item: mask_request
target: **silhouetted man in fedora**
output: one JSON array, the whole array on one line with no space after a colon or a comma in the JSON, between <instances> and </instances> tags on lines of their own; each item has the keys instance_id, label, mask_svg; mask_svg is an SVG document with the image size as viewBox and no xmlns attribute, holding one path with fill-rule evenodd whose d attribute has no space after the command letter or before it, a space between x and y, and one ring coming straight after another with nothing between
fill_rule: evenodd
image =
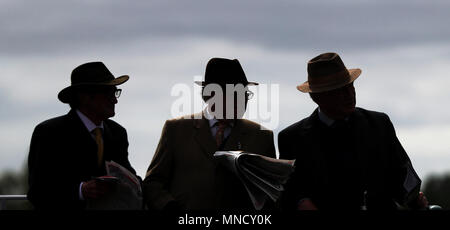
<instances>
[{"instance_id":1,"label":"silhouetted man in fedora","mask_svg":"<svg viewBox=\"0 0 450 230\"><path fill-rule=\"evenodd\" d=\"M186 118L167 120L163 128L160 141L144 181L144 196L150 209L161 210L250 210L254 209L248 194L238 178L218 163L212 155L219 150L242 150L275 158L275 152L272 131L262 129L260 125L251 121L242 118L248 100L253 95L246 86L258 84L253 82L248 82L244 72L238 60L232 60L220 58L213 58L207 63L204 82L195 82L203 87L203 98L209 106L201 113L191 115Z\"/></svg>"},{"instance_id":2,"label":"silhouetted man in fedora","mask_svg":"<svg viewBox=\"0 0 450 230\"><path fill-rule=\"evenodd\" d=\"M125 75L115 78L102 62L92 62L83 64L74 69L71 75L71 85L62 90L58 95L59 100L70 105L71 109L68 114L45 121L36 126L32 136L29 153L29 187L28 198L37 209L84 209L88 200L100 198L114 189L114 182L95 180L94 177L106 176L105 161L113 160L126 168L131 172L135 173L128 159L128 143L126 130L117 123L108 118L115 116L115 105L121 92L116 86L126 82L130 77Z\"/></svg>"},{"instance_id":3,"label":"silhouetted man in fedora","mask_svg":"<svg viewBox=\"0 0 450 230\"><path fill-rule=\"evenodd\" d=\"M355 90L353 82L361 73L361 69L347 69L337 53L324 53L308 61L308 81L298 86L297 89L304 93L309 93L311 98L318 106L311 116L300 121L288 127L280 132L278 138L280 158L285 159L296 159L296 169L288 183L282 202L285 209L296 210L310 210L345 209L349 210L370 209L395 209L399 206L414 208L423 208L428 205L425 197L419 192L421 181L413 169L410 159L397 138L393 125L386 114L356 107Z\"/></svg>"}]
</instances>

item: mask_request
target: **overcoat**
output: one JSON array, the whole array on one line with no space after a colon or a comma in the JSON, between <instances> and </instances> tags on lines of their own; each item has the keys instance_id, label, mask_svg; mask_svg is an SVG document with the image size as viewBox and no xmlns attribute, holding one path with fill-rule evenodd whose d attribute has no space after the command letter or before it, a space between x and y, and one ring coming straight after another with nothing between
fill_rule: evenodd
<instances>
[{"instance_id":1,"label":"overcoat","mask_svg":"<svg viewBox=\"0 0 450 230\"><path fill-rule=\"evenodd\" d=\"M68 114L47 120L36 126L32 135L29 153L28 163L29 175L29 190L27 196L30 202L38 209L85 209L86 202L79 200L79 187L81 182L90 180L94 177L106 175L105 165L98 166L97 155L97 144L77 114L75 110L71 110ZM108 119L103 122L104 129L103 132L104 154L103 156L105 161L113 160L126 168L131 172L136 174L129 161L128 156L128 143L126 130L120 125L112 120Z\"/></svg>"},{"instance_id":2,"label":"overcoat","mask_svg":"<svg viewBox=\"0 0 450 230\"><path fill-rule=\"evenodd\" d=\"M418 190L416 185L420 185L420 179L415 172L408 156L398 139L393 126L387 114L367 110L357 107L355 112L349 118L347 124L347 132L339 133L334 136L328 135L329 129L319 120L318 109L314 111L312 115L288 127L280 132L278 136L278 146L281 159L296 159L296 169L288 183L282 199L282 205L284 209L295 209L299 201L304 198L309 198L321 209L357 209L364 206L369 209L396 209L396 203L403 205L411 199L411 194L416 195L412 190ZM349 143L345 150L340 152L333 139ZM352 152L353 158L346 156L347 152Z\"/></svg>"},{"instance_id":3,"label":"overcoat","mask_svg":"<svg viewBox=\"0 0 450 230\"><path fill-rule=\"evenodd\" d=\"M247 192L237 177L216 161L213 155L218 148L211 132L207 118L197 119L192 118L202 116L198 114L192 114L189 119L179 118L166 121L162 131L160 140L144 181L144 197L149 208L157 210L164 209L169 202L175 201L188 210L252 210L253 206ZM232 129L221 150L242 150L275 158L275 150L272 130L262 130L260 125L251 121L239 118Z\"/></svg>"}]
</instances>

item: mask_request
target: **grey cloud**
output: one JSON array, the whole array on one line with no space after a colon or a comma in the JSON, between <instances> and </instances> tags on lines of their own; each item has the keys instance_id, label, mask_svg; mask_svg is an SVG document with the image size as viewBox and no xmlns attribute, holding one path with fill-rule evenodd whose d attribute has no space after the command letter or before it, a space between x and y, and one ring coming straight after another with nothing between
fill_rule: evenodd
<instances>
[{"instance_id":1,"label":"grey cloud","mask_svg":"<svg viewBox=\"0 0 450 230\"><path fill-rule=\"evenodd\" d=\"M312 1L228 1L224 2L210 1L143 1L130 3L125 1L54 1L49 0L40 2L10 1L3 4L0 11L0 31L2 35L0 39L0 50L7 54L75 52L95 47L116 48L124 43L131 43L138 39L146 39L153 40L182 37L203 37L216 38L260 45L278 49L315 49L319 48L332 49L338 48L355 49L374 48L408 43L448 41L450 33L446 26L450 23L449 3L442 1L379 1L375 2L339 1L316 2Z\"/></svg>"},{"instance_id":2,"label":"grey cloud","mask_svg":"<svg viewBox=\"0 0 450 230\"><path fill-rule=\"evenodd\" d=\"M9 95L5 93L0 89L0 104L2 109L0 111L0 121L3 122L12 123L16 122L19 123L25 120L29 120L37 117L44 116L42 117L48 116L49 111L62 111L64 110L63 106L59 105L54 102L47 102L43 101L38 104L25 103L21 103L14 99Z\"/></svg>"}]
</instances>

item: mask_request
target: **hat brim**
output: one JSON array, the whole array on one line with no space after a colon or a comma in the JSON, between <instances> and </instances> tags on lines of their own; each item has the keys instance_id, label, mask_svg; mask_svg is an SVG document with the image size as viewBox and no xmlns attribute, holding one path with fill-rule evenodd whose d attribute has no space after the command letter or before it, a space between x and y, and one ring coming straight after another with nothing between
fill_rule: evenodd
<instances>
[{"instance_id":1,"label":"hat brim","mask_svg":"<svg viewBox=\"0 0 450 230\"><path fill-rule=\"evenodd\" d=\"M203 81L195 81L193 82L200 86L204 86L208 84L220 84L218 83L213 82L207 83ZM252 86L259 85L259 83L253 82L249 82L245 85L248 86ZM229 84L240 84L238 83L226 83Z\"/></svg>"},{"instance_id":2,"label":"hat brim","mask_svg":"<svg viewBox=\"0 0 450 230\"><path fill-rule=\"evenodd\" d=\"M72 101L74 92L75 92L74 89L78 87L91 86L111 86L120 85L124 83L129 80L129 76L127 75L122 75L112 80L104 82L94 83L81 83L72 85L65 88L59 92L58 97L59 100L64 103L69 103Z\"/></svg>"},{"instance_id":3,"label":"hat brim","mask_svg":"<svg viewBox=\"0 0 450 230\"><path fill-rule=\"evenodd\" d=\"M337 84L332 86L311 90L310 85L309 87L309 82L307 81L302 84L297 86L296 88L300 91L304 93L316 93L328 91L342 87L356 80L360 75L362 71L361 69L357 68L353 69L348 69L349 74L350 76L349 80L341 83L342 84Z\"/></svg>"}]
</instances>

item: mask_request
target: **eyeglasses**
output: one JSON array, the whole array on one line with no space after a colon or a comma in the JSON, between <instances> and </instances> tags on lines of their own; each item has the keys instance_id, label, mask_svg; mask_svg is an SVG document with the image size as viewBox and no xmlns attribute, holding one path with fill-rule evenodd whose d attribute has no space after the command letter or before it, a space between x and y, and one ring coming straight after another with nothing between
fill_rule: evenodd
<instances>
[{"instance_id":1,"label":"eyeglasses","mask_svg":"<svg viewBox=\"0 0 450 230\"><path fill-rule=\"evenodd\" d=\"M122 90L122 89L113 88L111 89L107 89L104 91L99 91L102 93L108 96L108 97L112 97L114 95L115 98L119 98L121 94Z\"/></svg>"},{"instance_id":2,"label":"eyeglasses","mask_svg":"<svg viewBox=\"0 0 450 230\"><path fill-rule=\"evenodd\" d=\"M248 89L245 93L248 100L252 99L254 95L255 94L251 91L249 90Z\"/></svg>"},{"instance_id":3,"label":"eyeglasses","mask_svg":"<svg viewBox=\"0 0 450 230\"><path fill-rule=\"evenodd\" d=\"M123 89L115 89L114 94L115 97L118 98L120 97L122 90Z\"/></svg>"},{"instance_id":4,"label":"eyeglasses","mask_svg":"<svg viewBox=\"0 0 450 230\"><path fill-rule=\"evenodd\" d=\"M80 92L92 95L99 94L104 95L107 97L112 97L119 98L121 94L122 90L123 89L118 89L115 87L106 87L102 86L104 87L88 87L79 89L79 93Z\"/></svg>"}]
</instances>

